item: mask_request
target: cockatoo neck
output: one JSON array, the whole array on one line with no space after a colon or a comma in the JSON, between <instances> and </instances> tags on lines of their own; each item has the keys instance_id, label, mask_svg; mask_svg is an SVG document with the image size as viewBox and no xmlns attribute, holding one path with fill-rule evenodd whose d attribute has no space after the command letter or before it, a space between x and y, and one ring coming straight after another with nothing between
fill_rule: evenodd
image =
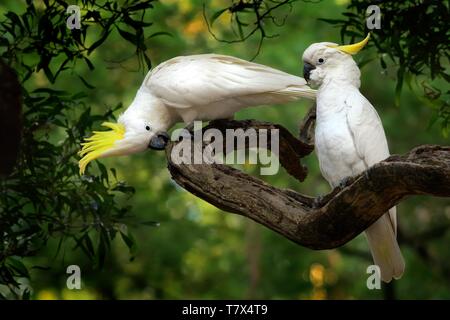
<instances>
[{"instance_id":1,"label":"cockatoo neck","mask_svg":"<svg viewBox=\"0 0 450 320\"><path fill-rule=\"evenodd\" d=\"M150 125L153 131L168 131L176 122L176 116L164 104L161 100L153 95L149 90L140 87L133 101L126 111L120 116L119 121L123 123L126 126L128 122L140 121L144 121Z\"/></svg>"},{"instance_id":2,"label":"cockatoo neck","mask_svg":"<svg viewBox=\"0 0 450 320\"><path fill-rule=\"evenodd\" d=\"M349 59L343 63L341 63L328 71L325 77L324 83L332 81L333 82L338 82L344 84L348 84L353 86L359 89L361 85L361 72L356 64L353 59Z\"/></svg>"}]
</instances>

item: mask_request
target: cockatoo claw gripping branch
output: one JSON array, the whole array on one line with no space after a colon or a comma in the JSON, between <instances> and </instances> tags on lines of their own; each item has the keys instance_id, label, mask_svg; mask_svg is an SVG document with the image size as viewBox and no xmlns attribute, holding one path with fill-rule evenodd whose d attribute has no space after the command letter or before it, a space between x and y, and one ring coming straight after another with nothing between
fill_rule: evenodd
<instances>
[{"instance_id":1,"label":"cockatoo claw gripping branch","mask_svg":"<svg viewBox=\"0 0 450 320\"><path fill-rule=\"evenodd\" d=\"M166 150L169 170L174 180L181 186L193 194L223 210L250 218L300 245L317 250L336 248L348 242L366 229L389 209L406 197L412 195L428 195L442 197L450 197L450 146L423 145L413 149L405 155L394 155L370 168L370 175L364 172L357 176L343 188L336 188L322 198L318 207L316 198L307 196L288 189L276 188L259 179L225 165L217 164L176 164L170 161L171 150L178 141L169 144ZM237 121L215 121L203 130L213 128L224 130L228 128L257 129L280 128L280 162L290 174L302 181L306 178L307 172L305 167L300 164L300 159L313 151L311 135L315 114L312 110L303 122L299 141L295 138L283 127L269 123L251 120Z\"/></svg>"}]
</instances>

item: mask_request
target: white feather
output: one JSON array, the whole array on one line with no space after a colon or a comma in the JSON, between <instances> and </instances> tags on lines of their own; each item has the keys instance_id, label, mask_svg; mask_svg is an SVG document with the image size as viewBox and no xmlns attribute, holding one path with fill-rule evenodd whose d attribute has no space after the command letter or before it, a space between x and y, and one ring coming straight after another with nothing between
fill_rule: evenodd
<instances>
[{"instance_id":1,"label":"white feather","mask_svg":"<svg viewBox=\"0 0 450 320\"><path fill-rule=\"evenodd\" d=\"M284 103L304 97L314 100L316 91L310 88L304 79L263 65L250 62L229 56L210 54L203 55L181 56L162 63L146 76L140 90L151 94L162 102L166 107L175 109L184 122L189 122L195 120L210 120L230 117L243 108L260 105Z\"/></svg>"},{"instance_id":2,"label":"white feather","mask_svg":"<svg viewBox=\"0 0 450 320\"><path fill-rule=\"evenodd\" d=\"M314 98L315 90L310 89L303 78L297 77L269 67L229 56L210 54L203 55L197 55L176 57L161 64L150 73L144 81L143 85L147 88L156 96L164 100L167 105L177 108L189 108L207 105L213 106L215 102L226 101L232 106L237 99L247 96L256 96L260 94L273 94L280 102L285 102L284 93L298 91L299 97L303 92ZM258 104L265 104L266 100L262 99Z\"/></svg>"}]
</instances>

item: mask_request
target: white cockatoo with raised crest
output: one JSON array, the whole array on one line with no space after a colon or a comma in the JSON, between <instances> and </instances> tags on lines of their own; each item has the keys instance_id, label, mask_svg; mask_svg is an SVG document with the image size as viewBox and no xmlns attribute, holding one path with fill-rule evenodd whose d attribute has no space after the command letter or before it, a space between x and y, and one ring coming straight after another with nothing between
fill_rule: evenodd
<instances>
[{"instance_id":1,"label":"white cockatoo with raised crest","mask_svg":"<svg viewBox=\"0 0 450 320\"><path fill-rule=\"evenodd\" d=\"M79 162L80 174L84 174L87 164L97 158L132 154L148 149L164 149L169 139L167 132L177 122L191 123L196 120L211 120L231 118L238 111L247 107L272 104L282 104L302 98L315 99L316 91L310 88L304 79L267 66L224 55L210 54L180 56L169 60L159 65L147 74L132 103L123 114L119 116L117 123L106 122L102 124L112 130L96 132L83 143L79 154L82 158Z\"/></svg>"},{"instance_id":2,"label":"white cockatoo with raised crest","mask_svg":"<svg viewBox=\"0 0 450 320\"><path fill-rule=\"evenodd\" d=\"M303 54L304 70L304 78L313 86L318 87L316 102L317 108L316 113L315 145L322 174L332 187L336 187L348 178L359 174L375 164L389 157L389 150L382 123L374 107L360 92L360 71L352 56L360 51L366 44L370 37L370 33L364 40L355 44L338 46L338 44L327 42L315 43L309 46ZM397 220L395 206L368 228L365 232L375 264L379 266L381 274L381 279L385 282L400 278L404 272L405 264L396 237Z\"/></svg>"}]
</instances>

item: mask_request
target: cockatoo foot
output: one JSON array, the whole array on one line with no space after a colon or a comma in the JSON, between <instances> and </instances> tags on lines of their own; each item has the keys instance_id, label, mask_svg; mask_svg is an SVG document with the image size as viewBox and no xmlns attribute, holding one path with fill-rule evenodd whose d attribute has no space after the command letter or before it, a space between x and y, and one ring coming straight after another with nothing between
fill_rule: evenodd
<instances>
[{"instance_id":1,"label":"cockatoo foot","mask_svg":"<svg viewBox=\"0 0 450 320\"><path fill-rule=\"evenodd\" d=\"M366 179L370 182L371 181L371 177L373 169L373 167L369 167L369 168L365 170L364 175Z\"/></svg>"},{"instance_id":2,"label":"cockatoo foot","mask_svg":"<svg viewBox=\"0 0 450 320\"><path fill-rule=\"evenodd\" d=\"M190 122L186 125L184 129L188 131L191 135L192 136L194 132L194 121L193 121L191 122Z\"/></svg>"},{"instance_id":3,"label":"cockatoo foot","mask_svg":"<svg viewBox=\"0 0 450 320\"><path fill-rule=\"evenodd\" d=\"M354 179L355 178L350 176L348 177L347 177L341 180L338 185L339 188L342 189L351 184L351 183Z\"/></svg>"},{"instance_id":4,"label":"cockatoo foot","mask_svg":"<svg viewBox=\"0 0 450 320\"><path fill-rule=\"evenodd\" d=\"M325 202L325 197L323 196L317 196L314 200L312 204L312 208L314 209L318 209L322 207L326 201Z\"/></svg>"}]
</instances>

